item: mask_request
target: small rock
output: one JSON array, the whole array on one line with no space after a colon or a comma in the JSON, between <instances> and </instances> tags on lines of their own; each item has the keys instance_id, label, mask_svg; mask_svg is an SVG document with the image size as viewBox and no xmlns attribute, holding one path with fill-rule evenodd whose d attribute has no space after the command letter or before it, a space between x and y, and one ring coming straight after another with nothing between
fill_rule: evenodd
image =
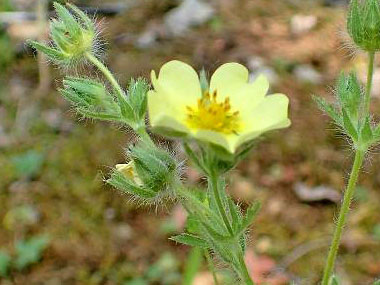
<instances>
[{"instance_id":1,"label":"small rock","mask_svg":"<svg viewBox=\"0 0 380 285\"><path fill-rule=\"evenodd\" d=\"M174 36L178 36L189 30L190 27L201 25L210 19L214 15L215 11L213 7L209 4L200 0L184 0L178 7L168 12L164 19L164 23L167 30L170 34Z\"/></svg>"},{"instance_id":2,"label":"small rock","mask_svg":"<svg viewBox=\"0 0 380 285\"><path fill-rule=\"evenodd\" d=\"M150 48L155 45L161 33L160 29L161 29L160 25L156 23L147 26L143 33L138 36L138 37L135 44L137 48L144 49Z\"/></svg>"},{"instance_id":3,"label":"small rock","mask_svg":"<svg viewBox=\"0 0 380 285\"><path fill-rule=\"evenodd\" d=\"M310 31L316 26L317 22L317 17L312 15L296 15L294 16L293 16L290 22L290 25L291 33L295 35L302 35L307 33Z\"/></svg>"},{"instance_id":4,"label":"small rock","mask_svg":"<svg viewBox=\"0 0 380 285\"><path fill-rule=\"evenodd\" d=\"M306 202L314 202L326 200L336 203L338 203L341 199L341 193L337 191L334 189L324 186L320 186L314 187L312 188L303 183L297 183L294 187L294 191L296 195L301 201Z\"/></svg>"},{"instance_id":5,"label":"small rock","mask_svg":"<svg viewBox=\"0 0 380 285\"><path fill-rule=\"evenodd\" d=\"M125 223L121 224L120 224L115 227L113 232L115 237L118 241L123 242L127 241L131 239L133 234L133 231L130 225Z\"/></svg>"},{"instance_id":6,"label":"small rock","mask_svg":"<svg viewBox=\"0 0 380 285\"><path fill-rule=\"evenodd\" d=\"M322 75L311 66L306 64L305 65L301 65L297 66L294 70L294 74L300 81L314 84L316 85L321 83L323 78L322 79Z\"/></svg>"},{"instance_id":7,"label":"small rock","mask_svg":"<svg viewBox=\"0 0 380 285\"><path fill-rule=\"evenodd\" d=\"M248 69L250 70L250 82L252 82L261 74L267 77L271 85L277 83L279 79L279 78L275 70L271 67L265 64L265 60L262 58L257 56L253 56L248 59L247 62Z\"/></svg>"},{"instance_id":8,"label":"small rock","mask_svg":"<svg viewBox=\"0 0 380 285\"><path fill-rule=\"evenodd\" d=\"M108 220L113 220L115 218L116 214L116 212L114 208L107 208L106 210L105 208L104 214L104 218Z\"/></svg>"}]
</instances>

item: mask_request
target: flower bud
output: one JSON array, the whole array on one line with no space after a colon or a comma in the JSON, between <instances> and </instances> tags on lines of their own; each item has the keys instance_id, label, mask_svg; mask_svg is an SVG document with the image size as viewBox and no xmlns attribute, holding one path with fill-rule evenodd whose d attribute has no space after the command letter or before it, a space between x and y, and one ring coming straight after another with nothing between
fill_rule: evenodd
<instances>
[{"instance_id":1,"label":"flower bud","mask_svg":"<svg viewBox=\"0 0 380 285\"><path fill-rule=\"evenodd\" d=\"M128 152L131 160L128 164L120 164L116 165L116 169L107 181L108 183L122 191L131 194L136 198L144 200L146 202L156 202L161 198L170 196L171 187L178 177L178 171L177 163L173 157L167 152L154 146L141 143L133 148Z\"/></svg>"},{"instance_id":2,"label":"flower bud","mask_svg":"<svg viewBox=\"0 0 380 285\"><path fill-rule=\"evenodd\" d=\"M151 189L155 192L165 191L172 185L174 181L177 177L177 164L175 160L168 152L151 145L147 145L142 143L131 149L129 154L134 163L134 167L138 176L142 183L147 189Z\"/></svg>"},{"instance_id":3,"label":"flower bud","mask_svg":"<svg viewBox=\"0 0 380 285\"><path fill-rule=\"evenodd\" d=\"M353 40L357 46L366 51L371 52L380 51L380 5L378 0L363 0L360 4L358 0L352 0L350 6L347 21L347 26L348 32Z\"/></svg>"},{"instance_id":4,"label":"flower bud","mask_svg":"<svg viewBox=\"0 0 380 285\"><path fill-rule=\"evenodd\" d=\"M52 45L48 46L34 41L30 41L31 46L44 53L52 60L59 64L66 66L80 62L84 60L84 54L89 53L94 54L96 45L96 30L94 22L83 12L75 6L70 4L66 5L71 9L72 13L59 3L55 2L54 5L58 18L50 21L50 34L53 41Z\"/></svg>"},{"instance_id":5,"label":"flower bud","mask_svg":"<svg viewBox=\"0 0 380 285\"><path fill-rule=\"evenodd\" d=\"M107 90L103 84L97 81L86 78L68 77L62 81L64 88L60 89L59 90L63 97L73 104L78 112L79 113L87 117L106 120L114 120L116 121L121 120L121 111L119 106L115 99Z\"/></svg>"}]
</instances>

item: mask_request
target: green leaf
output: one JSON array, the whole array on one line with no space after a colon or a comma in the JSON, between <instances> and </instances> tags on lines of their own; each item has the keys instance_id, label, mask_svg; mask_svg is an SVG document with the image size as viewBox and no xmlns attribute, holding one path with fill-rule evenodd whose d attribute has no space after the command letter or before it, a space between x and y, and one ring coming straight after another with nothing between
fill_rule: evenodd
<instances>
[{"instance_id":1,"label":"green leaf","mask_svg":"<svg viewBox=\"0 0 380 285\"><path fill-rule=\"evenodd\" d=\"M69 3L68 2L67 6L74 11L74 12L82 21L86 28L93 32L95 32L95 28L94 23L87 15L87 14L82 11L77 7L76 6Z\"/></svg>"},{"instance_id":2,"label":"green leaf","mask_svg":"<svg viewBox=\"0 0 380 285\"><path fill-rule=\"evenodd\" d=\"M237 205L233 202L231 198L228 197L228 207L229 211L232 221L232 226L233 230L235 233L240 229L241 225L241 220L242 218L241 213Z\"/></svg>"},{"instance_id":3,"label":"green leaf","mask_svg":"<svg viewBox=\"0 0 380 285\"><path fill-rule=\"evenodd\" d=\"M322 98L318 96L314 96L313 94L313 99L316 103L318 107L321 111L326 113L329 117L335 121L335 123L341 126L342 126L342 121L341 117L334 106L333 105L328 103Z\"/></svg>"},{"instance_id":4,"label":"green leaf","mask_svg":"<svg viewBox=\"0 0 380 285\"><path fill-rule=\"evenodd\" d=\"M369 117L367 117L363 126L361 130L361 141L366 144L372 141L373 137L372 130Z\"/></svg>"},{"instance_id":5,"label":"green leaf","mask_svg":"<svg viewBox=\"0 0 380 285\"><path fill-rule=\"evenodd\" d=\"M0 250L0 277L5 277L9 274L8 273L11 263L11 258L7 252Z\"/></svg>"},{"instance_id":6,"label":"green leaf","mask_svg":"<svg viewBox=\"0 0 380 285\"><path fill-rule=\"evenodd\" d=\"M206 73L204 68L203 68L200 73L200 82L202 93L208 92L209 90L209 85Z\"/></svg>"},{"instance_id":7,"label":"green leaf","mask_svg":"<svg viewBox=\"0 0 380 285\"><path fill-rule=\"evenodd\" d=\"M149 189L145 189L145 188L135 184L134 182L129 179L123 174L116 170L111 174L111 176L106 182L116 188L124 192L132 195L139 198L145 199L149 199L154 198L157 194L157 193Z\"/></svg>"},{"instance_id":8,"label":"green leaf","mask_svg":"<svg viewBox=\"0 0 380 285\"><path fill-rule=\"evenodd\" d=\"M343 122L344 128L346 132L353 140L353 141L357 141L358 139L358 135L357 131L352 122L345 109L343 109L342 112L343 118Z\"/></svg>"},{"instance_id":9,"label":"green leaf","mask_svg":"<svg viewBox=\"0 0 380 285\"><path fill-rule=\"evenodd\" d=\"M41 153L34 150L30 150L28 151L12 157L12 162L16 173L19 178L30 178L37 175L40 172L43 165L44 159L44 155Z\"/></svg>"},{"instance_id":10,"label":"green leaf","mask_svg":"<svg viewBox=\"0 0 380 285\"><path fill-rule=\"evenodd\" d=\"M240 231L243 231L249 227L253 222L259 211L261 207L261 206L260 202L254 202L247 210L245 215L243 219L241 224Z\"/></svg>"},{"instance_id":11,"label":"green leaf","mask_svg":"<svg viewBox=\"0 0 380 285\"><path fill-rule=\"evenodd\" d=\"M376 280L378 281L374 281L373 285L380 285L380 280Z\"/></svg>"},{"instance_id":12,"label":"green leaf","mask_svg":"<svg viewBox=\"0 0 380 285\"><path fill-rule=\"evenodd\" d=\"M15 265L17 269L22 270L30 265L35 263L39 261L41 257L43 252L48 245L50 240L48 236L44 235L39 235L41 236L36 236L27 240L22 240L17 242L15 246L16 250L16 256Z\"/></svg>"},{"instance_id":13,"label":"green leaf","mask_svg":"<svg viewBox=\"0 0 380 285\"><path fill-rule=\"evenodd\" d=\"M209 247L206 240L203 239L197 236L191 234L183 233L184 234L177 235L170 238L170 239L179 243L180 243L191 246L196 247L204 248L205 249Z\"/></svg>"}]
</instances>

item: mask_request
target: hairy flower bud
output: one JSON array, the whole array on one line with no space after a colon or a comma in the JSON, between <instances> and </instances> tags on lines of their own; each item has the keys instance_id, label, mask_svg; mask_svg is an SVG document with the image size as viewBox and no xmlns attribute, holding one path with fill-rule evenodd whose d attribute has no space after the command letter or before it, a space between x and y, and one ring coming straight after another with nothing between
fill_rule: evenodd
<instances>
[{"instance_id":1,"label":"hairy flower bud","mask_svg":"<svg viewBox=\"0 0 380 285\"><path fill-rule=\"evenodd\" d=\"M84 60L84 55L87 53L94 54L96 45L96 28L94 22L83 12L74 5L68 4L67 5L72 12L71 12L59 3L55 2L54 5L58 18L56 19L52 19L50 23L50 35L53 41L51 46L49 46L33 41L28 42L31 46L44 53L52 60L58 64L65 66L75 64Z\"/></svg>"},{"instance_id":2,"label":"hairy flower bud","mask_svg":"<svg viewBox=\"0 0 380 285\"><path fill-rule=\"evenodd\" d=\"M157 202L159 199L170 195L171 186L178 178L178 166L176 160L167 152L152 145L148 145L141 143L132 148L128 154L131 160L128 164L120 164L116 165L116 171L113 172L110 178L107 182L122 191L131 194L136 198L144 200L146 202Z\"/></svg>"},{"instance_id":3,"label":"hairy flower bud","mask_svg":"<svg viewBox=\"0 0 380 285\"><path fill-rule=\"evenodd\" d=\"M87 117L97 119L108 120L121 121L122 117L120 107L116 100L116 98L109 93L103 84L92 79L86 78L68 77L63 80L63 88L59 89L59 90L63 97L72 103L75 107L77 112Z\"/></svg>"},{"instance_id":4,"label":"hairy flower bud","mask_svg":"<svg viewBox=\"0 0 380 285\"><path fill-rule=\"evenodd\" d=\"M363 0L360 4L358 0L352 0L351 2L349 11L347 19L347 26L348 32L353 40L357 46L366 51L373 52L380 50L380 4L378 0Z\"/></svg>"}]
</instances>

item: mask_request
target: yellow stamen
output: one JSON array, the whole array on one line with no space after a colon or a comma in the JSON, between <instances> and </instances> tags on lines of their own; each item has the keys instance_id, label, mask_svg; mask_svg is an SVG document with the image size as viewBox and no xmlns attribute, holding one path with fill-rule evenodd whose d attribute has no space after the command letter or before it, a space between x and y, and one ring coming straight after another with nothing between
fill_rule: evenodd
<instances>
[{"instance_id":1,"label":"yellow stamen","mask_svg":"<svg viewBox=\"0 0 380 285\"><path fill-rule=\"evenodd\" d=\"M187 115L187 124L191 129L200 130L209 130L219 132L225 134L238 134L240 127L240 120L238 111L231 111L230 100L228 96L223 102L219 103L217 101L217 93L215 90L211 96L210 96L209 92L205 92L202 97L203 98L198 99L196 105L192 107L186 105Z\"/></svg>"}]
</instances>

